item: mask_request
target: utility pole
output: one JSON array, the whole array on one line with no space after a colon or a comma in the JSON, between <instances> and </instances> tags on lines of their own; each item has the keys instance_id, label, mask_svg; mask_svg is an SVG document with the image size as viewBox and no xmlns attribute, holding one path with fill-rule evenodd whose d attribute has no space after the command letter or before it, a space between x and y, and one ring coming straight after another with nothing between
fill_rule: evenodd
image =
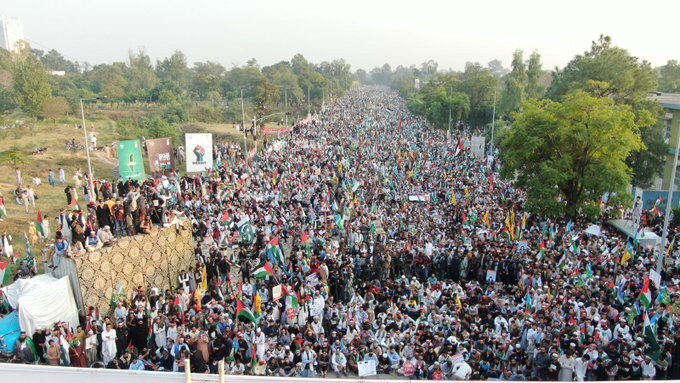
<instances>
[{"instance_id":1,"label":"utility pole","mask_svg":"<svg viewBox=\"0 0 680 383\"><path fill-rule=\"evenodd\" d=\"M497 87L494 87L494 99L492 117L492 124L491 141L490 145L491 153L492 157L494 154L494 144L495 124L496 100L497 88Z\"/></svg>"},{"instance_id":2,"label":"utility pole","mask_svg":"<svg viewBox=\"0 0 680 383\"><path fill-rule=\"evenodd\" d=\"M287 88L284 88L285 106L285 126L287 129L288 125L288 111L287 92Z\"/></svg>"},{"instance_id":3,"label":"utility pole","mask_svg":"<svg viewBox=\"0 0 680 383\"><path fill-rule=\"evenodd\" d=\"M447 134L447 144L450 143L451 125L452 119L451 100L452 89L450 87L449 92L449 98L448 102L449 106L448 127Z\"/></svg>"},{"instance_id":4,"label":"utility pole","mask_svg":"<svg viewBox=\"0 0 680 383\"><path fill-rule=\"evenodd\" d=\"M247 159L247 139L245 123L245 111L244 106L243 89L241 89L241 95L242 115L242 127L244 135L244 158Z\"/></svg>"},{"instance_id":5,"label":"utility pole","mask_svg":"<svg viewBox=\"0 0 680 383\"><path fill-rule=\"evenodd\" d=\"M310 87L308 86L308 118L311 118L311 108Z\"/></svg>"},{"instance_id":6,"label":"utility pole","mask_svg":"<svg viewBox=\"0 0 680 383\"><path fill-rule=\"evenodd\" d=\"M656 271L660 274L662 272L665 259L665 250L669 243L667 236L668 236L668 229L672 206L673 193L675 186L676 171L678 164L678 157L680 150L680 132L678 130L676 140L676 149L675 147L673 166L671 176L668 188L668 193L662 235L660 241L662 245L659 250L657 261Z\"/></svg>"}]
</instances>

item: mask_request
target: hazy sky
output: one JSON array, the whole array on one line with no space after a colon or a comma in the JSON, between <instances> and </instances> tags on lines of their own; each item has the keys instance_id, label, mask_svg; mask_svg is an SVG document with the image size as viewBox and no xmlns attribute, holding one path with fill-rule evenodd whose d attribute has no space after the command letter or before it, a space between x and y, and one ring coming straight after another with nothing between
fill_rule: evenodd
<instances>
[{"instance_id":1,"label":"hazy sky","mask_svg":"<svg viewBox=\"0 0 680 383\"><path fill-rule=\"evenodd\" d=\"M125 61L129 49L144 48L153 60L170 55L176 49L183 51L191 63L199 61L217 61L225 66L240 65L254 57L262 66L289 59L298 52L314 63L344 57L353 67L369 70L386 62L393 66L418 64L429 59L437 61L441 69L462 69L466 61L475 61L485 64L498 57L507 68L515 49L541 52L545 69L564 66L575 54L584 52L601 33L611 35L616 45L626 48L634 55L651 61L654 66L662 65L669 59L680 59L679 29L680 1L579 0L567 1L536 0L400 1L251 0L247 1L222 0L190 1L168 0L2 0L0 14L21 17L25 36L33 46L44 50L54 48L72 60L86 61L91 64Z\"/></svg>"}]
</instances>

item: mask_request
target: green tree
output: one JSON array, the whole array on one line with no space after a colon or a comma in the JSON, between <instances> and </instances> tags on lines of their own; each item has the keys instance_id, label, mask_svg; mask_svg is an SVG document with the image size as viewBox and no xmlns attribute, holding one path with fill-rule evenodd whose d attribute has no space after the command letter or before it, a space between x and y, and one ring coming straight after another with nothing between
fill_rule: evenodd
<instances>
[{"instance_id":1,"label":"green tree","mask_svg":"<svg viewBox=\"0 0 680 383\"><path fill-rule=\"evenodd\" d=\"M473 63L467 62L463 73L459 76L461 83L460 90L466 93L470 99L470 112L468 121L471 125L476 127L485 125L491 123L494 97L494 88L497 88L497 96L500 100L501 93L499 88L500 80L494 75L490 69L484 67L478 63Z\"/></svg>"},{"instance_id":2,"label":"green tree","mask_svg":"<svg viewBox=\"0 0 680 383\"><path fill-rule=\"evenodd\" d=\"M43 109L44 105L51 96L52 92L49 81L49 77L42 64L30 57L17 61L13 69L13 87L15 98L18 104L25 112L34 117L38 117Z\"/></svg>"},{"instance_id":3,"label":"green tree","mask_svg":"<svg viewBox=\"0 0 680 383\"><path fill-rule=\"evenodd\" d=\"M511 71L505 78L505 82L501 100L501 110L504 115L507 115L519 109L520 105L526 100L526 89L528 80L528 76L525 64L523 58L523 52L520 50L516 50L513 54L513 59L511 65Z\"/></svg>"},{"instance_id":4,"label":"green tree","mask_svg":"<svg viewBox=\"0 0 680 383\"><path fill-rule=\"evenodd\" d=\"M113 100L118 100L126 97L126 89L128 89L128 81L126 78L126 68L124 63L114 63L110 65L103 64L95 66L92 70L86 73L86 77L88 78L91 85L91 91L95 94L104 95Z\"/></svg>"},{"instance_id":5,"label":"green tree","mask_svg":"<svg viewBox=\"0 0 680 383\"><path fill-rule=\"evenodd\" d=\"M50 119L56 124L57 118L64 116L71 110L69 103L64 97L53 97L44 103L43 109L40 115L41 118Z\"/></svg>"},{"instance_id":6,"label":"green tree","mask_svg":"<svg viewBox=\"0 0 680 383\"><path fill-rule=\"evenodd\" d=\"M527 206L531 211L557 216L565 214L573 216L594 203L606 192L624 192L631 179L632 172L625 161L631 153L641 150L644 146L640 138L635 116L630 106L617 104L611 98L597 97L582 91L576 91L565 96L562 102L530 100L523 105L523 110L514 115L515 123L501 144L501 155L504 161L502 175L509 178L517 177L518 185L527 188L529 196Z\"/></svg>"},{"instance_id":7,"label":"green tree","mask_svg":"<svg viewBox=\"0 0 680 383\"><path fill-rule=\"evenodd\" d=\"M13 147L8 150L0 152L0 164L12 165L12 167L16 167L19 165L27 164L31 162L31 158L23 151L17 147Z\"/></svg>"},{"instance_id":8,"label":"green tree","mask_svg":"<svg viewBox=\"0 0 680 383\"><path fill-rule=\"evenodd\" d=\"M169 57L157 62L156 67L156 73L161 82L166 81L174 84L179 90L186 90L186 88L189 76L189 71L186 56L181 51L177 50Z\"/></svg>"},{"instance_id":9,"label":"green tree","mask_svg":"<svg viewBox=\"0 0 680 383\"><path fill-rule=\"evenodd\" d=\"M661 167L656 165L664 162L668 147L659 144L663 141L663 130L651 129L655 124L660 112L658 105L648 99L649 93L656 90L657 76L649 62L640 60L624 49L613 45L610 36L600 36L598 41L593 41L590 50L574 57L564 69L553 71L553 80L547 92L547 96L555 101L576 90L582 90L599 97L609 97L618 104L631 106L636 116L636 123L640 130L639 133L644 142L647 153L641 154L633 154L627 161L633 171L632 183L639 186L648 185L659 172Z\"/></svg>"},{"instance_id":10,"label":"green tree","mask_svg":"<svg viewBox=\"0 0 680 383\"><path fill-rule=\"evenodd\" d=\"M209 92L214 91L220 91L220 85L225 76L226 70L221 64L209 61L204 63L200 62L194 64L192 71L191 82L191 91L195 98L201 100L205 100Z\"/></svg>"},{"instance_id":11,"label":"green tree","mask_svg":"<svg viewBox=\"0 0 680 383\"><path fill-rule=\"evenodd\" d=\"M151 97L152 90L159 84L159 80L151 63L151 60L144 50L140 49L137 53L129 52L129 66L126 73L127 77L126 98L131 101L136 101L149 102Z\"/></svg>"},{"instance_id":12,"label":"green tree","mask_svg":"<svg viewBox=\"0 0 680 383\"><path fill-rule=\"evenodd\" d=\"M669 60L666 64L658 69L659 73L659 79L658 90L662 92L673 93L680 93L680 63L676 60Z\"/></svg>"},{"instance_id":13,"label":"green tree","mask_svg":"<svg viewBox=\"0 0 680 383\"><path fill-rule=\"evenodd\" d=\"M264 77L256 84L254 91L254 101L259 115L264 115L272 113L274 106L280 98L280 91L278 87L271 82L268 78Z\"/></svg>"},{"instance_id":14,"label":"green tree","mask_svg":"<svg viewBox=\"0 0 680 383\"><path fill-rule=\"evenodd\" d=\"M527 63L527 75L526 98L535 98L537 99L543 97L545 91L545 87L541 83L541 79L543 75L542 67L541 58L540 54L535 50L531 55Z\"/></svg>"}]
</instances>

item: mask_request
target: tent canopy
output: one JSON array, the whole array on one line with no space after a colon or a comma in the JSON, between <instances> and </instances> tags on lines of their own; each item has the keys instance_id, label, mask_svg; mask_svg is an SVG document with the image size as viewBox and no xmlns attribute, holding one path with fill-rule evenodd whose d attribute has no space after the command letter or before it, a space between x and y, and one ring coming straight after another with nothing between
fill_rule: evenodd
<instances>
[{"instance_id":1,"label":"tent canopy","mask_svg":"<svg viewBox=\"0 0 680 383\"><path fill-rule=\"evenodd\" d=\"M68 277L57 279L47 273L28 279L20 279L11 285L3 288L5 294L9 303L18 313L20 328L28 334L33 334L37 328L52 328L56 322L64 321L74 328L79 324L78 312Z\"/></svg>"}]
</instances>

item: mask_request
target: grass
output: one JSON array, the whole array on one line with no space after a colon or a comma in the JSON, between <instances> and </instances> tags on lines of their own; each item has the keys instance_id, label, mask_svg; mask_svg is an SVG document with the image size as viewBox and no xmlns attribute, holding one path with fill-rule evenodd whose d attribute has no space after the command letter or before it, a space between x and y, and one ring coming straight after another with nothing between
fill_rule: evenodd
<instances>
[{"instance_id":1,"label":"grass","mask_svg":"<svg viewBox=\"0 0 680 383\"><path fill-rule=\"evenodd\" d=\"M26 163L17 166L22 170L24 185L30 184L33 177L42 179L42 185L32 186L38 197L35 209L29 207L28 214L23 206L17 204L13 196L16 188L14 167L10 164L0 164L0 191L4 196L8 216L0 225L0 233L6 231L13 237L14 251L24 257L25 250L24 232L28 233L29 225L35 222L39 208L43 216L50 217L50 228L52 236L56 231L55 218L61 208L67 208L64 186L58 185L52 188L48 182L49 169L53 169L56 175L59 166L65 170L67 184L74 185L73 176L77 168L87 170L87 162L85 150L67 151L65 145L66 140L75 139L78 144L82 145L85 139L82 130L77 128L80 120L73 118L66 118L59 121L41 121L28 126L0 130L0 153L15 148L25 154ZM94 126L99 146L108 145L121 138L116 129L116 122L110 119L108 114L97 110L93 120L87 120L88 133ZM187 131L213 133L215 142L230 141L243 146L243 135L231 124L212 124L196 123L187 125ZM91 156L93 171L96 178L112 179L118 161L114 158L107 158L104 151L92 151ZM46 244L40 241L32 244L33 254L37 257L38 264L41 265L40 253ZM34 155L29 154L37 148L48 148L44 154ZM82 189L78 193L81 206L84 203ZM253 147L252 137L248 135L248 149ZM5 281L9 281L13 272L7 271Z\"/></svg>"}]
</instances>

